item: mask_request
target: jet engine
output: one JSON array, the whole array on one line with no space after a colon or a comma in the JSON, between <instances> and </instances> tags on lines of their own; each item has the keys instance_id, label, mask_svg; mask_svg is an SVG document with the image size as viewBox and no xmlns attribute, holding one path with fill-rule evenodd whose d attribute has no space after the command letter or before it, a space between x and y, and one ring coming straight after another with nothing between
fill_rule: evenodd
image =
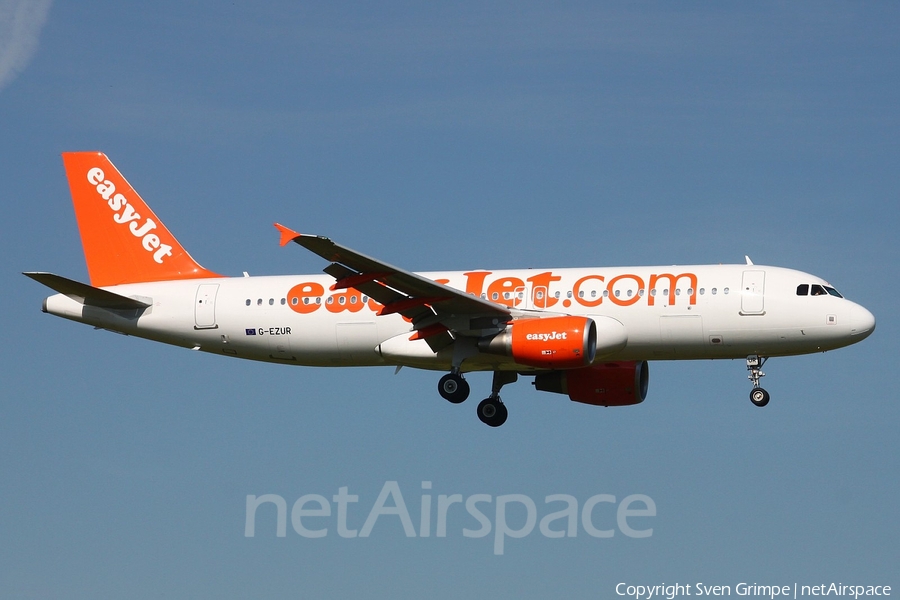
<instances>
[{"instance_id":1,"label":"jet engine","mask_svg":"<svg viewBox=\"0 0 900 600\"><path fill-rule=\"evenodd\" d=\"M484 352L510 356L519 364L542 368L565 369L584 367L591 364L595 357L597 346L597 329L593 320L585 317L567 316L516 320L509 325L507 329L488 339L482 340L479 344L479 349Z\"/></svg>"},{"instance_id":2,"label":"jet engine","mask_svg":"<svg viewBox=\"0 0 900 600\"><path fill-rule=\"evenodd\" d=\"M567 394L572 401L601 406L622 406L638 404L644 400L648 391L649 377L649 369L646 361L632 362L607 362L583 368L542 373L535 376L534 385L537 390L563 394Z\"/></svg>"}]
</instances>

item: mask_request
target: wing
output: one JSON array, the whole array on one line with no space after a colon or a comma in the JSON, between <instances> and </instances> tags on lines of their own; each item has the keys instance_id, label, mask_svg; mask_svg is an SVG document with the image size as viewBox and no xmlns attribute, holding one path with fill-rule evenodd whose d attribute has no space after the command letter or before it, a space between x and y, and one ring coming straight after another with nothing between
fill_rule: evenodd
<instances>
[{"instance_id":1,"label":"wing","mask_svg":"<svg viewBox=\"0 0 900 600\"><path fill-rule=\"evenodd\" d=\"M331 290L353 288L367 295L383 305L378 314L383 315L398 313L411 320L415 332L410 339L424 339L433 350L437 351L453 342L454 336L485 330L498 329L514 317L508 307L496 304L378 260L338 244L325 237L298 233L276 223L275 227L281 232L281 246L294 242L331 262L323 271L337 279Z\"/></svg>"}]
</instances>

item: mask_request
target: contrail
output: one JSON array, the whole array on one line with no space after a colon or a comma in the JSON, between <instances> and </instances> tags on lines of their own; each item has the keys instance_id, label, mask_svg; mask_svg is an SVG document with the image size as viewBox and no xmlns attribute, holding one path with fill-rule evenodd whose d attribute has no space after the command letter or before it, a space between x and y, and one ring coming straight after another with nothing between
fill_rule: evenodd
<instances>
[{"instance_id":1,"label":"contrail","mask_svg":"<svg viewBox=\"0 0 900 600\"><path fill-rule=\"evenodd\" d=\"M38 46L39 35L53 0L0 0L0 91L24 70Z\"/></svg>"}]
</instances>

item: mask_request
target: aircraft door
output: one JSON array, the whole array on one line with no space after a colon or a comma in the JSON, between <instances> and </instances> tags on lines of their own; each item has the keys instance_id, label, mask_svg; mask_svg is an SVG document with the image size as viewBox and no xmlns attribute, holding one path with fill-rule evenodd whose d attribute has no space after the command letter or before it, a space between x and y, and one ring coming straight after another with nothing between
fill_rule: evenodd
<instances>
[{"instance_id":1,"label":"aircraft door","mask_svg":"<svg viewBox=\"0 0 900 600\"><path fill-rule=\"evenodd\" d=\"M538 286L533 288L532 292L530 296L533 300L533 308L538 309L545 309L547 305L548 288L544 286Z\"/></svg>"},{"instance_id":2,"label":"aircraft door","mask_svg":"<svg viewBox=\"0 0 900 600\"><path fill-rule=\"evenodd\" d=\"M198 287L195 302L195 329L212 329L217 328L217 324L215 314L215 303L219 284L203 284Z\"/></svg>"},{"instance_id":3,"label":"aircraft door","mask_svg":"<svg viewBox=\"0 0 900 600\"><path fill-rule=\"evenodd\" d=\"M526 285L516 288L514 292L514 307L524 310L541 309L546 308L548 291L546 286L533 286L529 281Z\"/></svg>"},{"instance_id":4,"label":"aircraft door","mask_svg":"<svg viewBox=\"0 0 900 600\"><path fill-rule=\"evenodd\" d=\"M764 314L764 297L765 271L759 270L748 270L743 273L741 296L741 315L759 315Z\"/></svg>"},{"instance_id":5,"label":"aircraft door","mask_svg":"<svg viewBox=\"0 0 900 600\"><path fill-rule=\"evenodd\" d=\"M520 309L527 310L531 308L530 295L530 285L524 286L517 287L514 291L512 306L516 307Z\"/></svg>"}]
</instances>

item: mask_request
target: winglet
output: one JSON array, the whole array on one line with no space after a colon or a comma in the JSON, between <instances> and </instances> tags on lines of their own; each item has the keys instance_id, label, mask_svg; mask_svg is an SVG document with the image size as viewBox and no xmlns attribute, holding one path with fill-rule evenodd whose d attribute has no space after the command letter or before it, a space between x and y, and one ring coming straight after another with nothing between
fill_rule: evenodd
<instances>
[{"instance_id":1,"label":"winglet","mask_svg":"<svg viewBox=\"0 0 900 600\"><path fill-rule=\"evenodd\" d=\"M278 223L273 223L277 230L278 229L281 234L280 245L284 246L286 245L301 235L301 234L290 229Z\"/></svg>"}]
</instances>

